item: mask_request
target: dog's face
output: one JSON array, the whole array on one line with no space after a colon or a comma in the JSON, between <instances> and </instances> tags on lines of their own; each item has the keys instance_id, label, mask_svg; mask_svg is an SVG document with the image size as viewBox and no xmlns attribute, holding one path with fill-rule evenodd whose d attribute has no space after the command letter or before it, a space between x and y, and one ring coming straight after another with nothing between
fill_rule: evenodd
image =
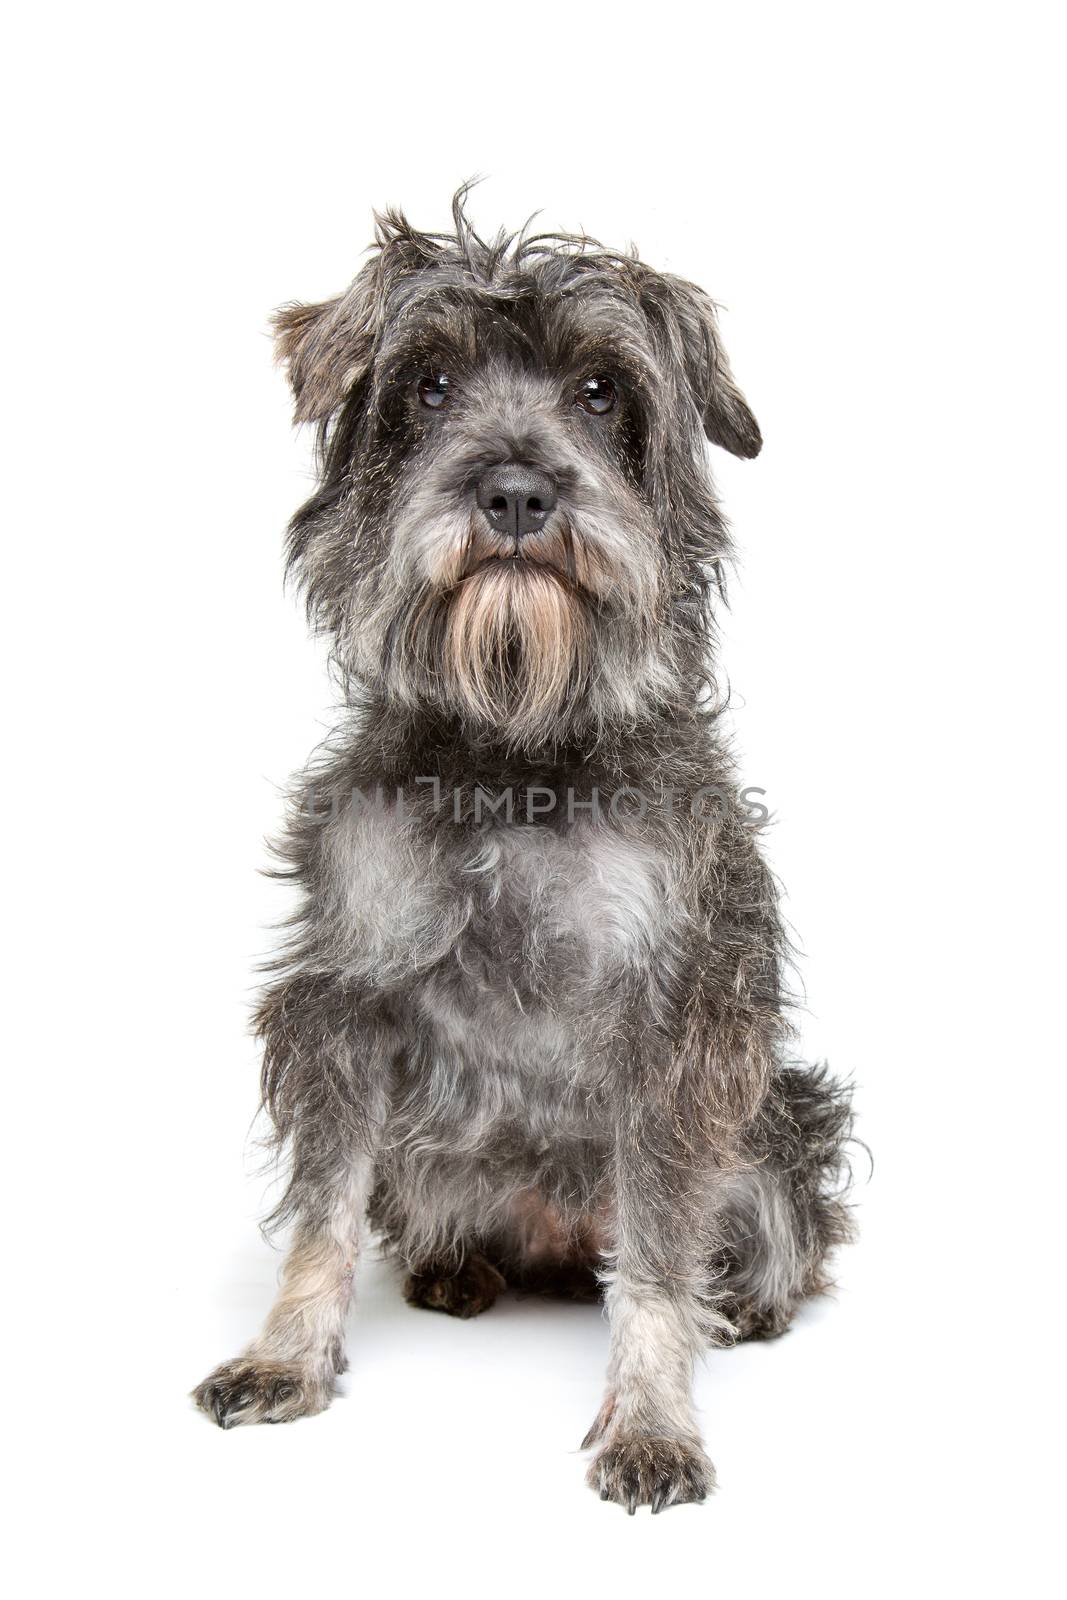
<instances>
[{"instance_id":1,"label":"dog's face","mask_svg":"<svg viewBox=\"0 0 1067 1600\"><path fill-rule=\"evenodd\" d=\"M700 291L582 239L477 240L457 206L455 236L422 236L393 214L380 222L377 251L345 294L321 305L287 307L276 317L280 354L288 365L300 420L318 423L323 457L323 486L293 522L290 550L318 620L334 632L339 659L359 681L405 703L443 708L478 731L529 749L571 732L627 722L691 689L707 632L707 589L727 548L704 460L704 434L741 456L758 452L760 433L722 355L712 304Z\"/></svg>"}]
</instances>

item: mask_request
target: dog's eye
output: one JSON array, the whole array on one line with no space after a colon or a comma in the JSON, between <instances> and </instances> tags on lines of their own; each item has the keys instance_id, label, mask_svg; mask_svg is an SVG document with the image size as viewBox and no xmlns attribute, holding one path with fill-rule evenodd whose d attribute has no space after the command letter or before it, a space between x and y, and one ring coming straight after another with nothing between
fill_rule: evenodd
<instances>
[{"instance_id":1,"label":"dog's eye","mask_svg":"<svg viewBox=\"0 0 1067 1600\"><path fill-rule=\"evenodd\" d=\"M583 380L576 391L575 398L576 403L588 412L597 415L602 415L612 410L616 403L617 397L616 387L610 379L603 377L590 377Z\"/></svg>"},{"instance_id":2,"label":"dog's eye","mask_svg":"<svg viewBox=\"0 0 1067 1600\"><path fill-rule=\"evenodd\" d=\"M449 379L445 373L421 377L416 385L418 397L422 405L436 410L446 404L449 396Z\"/></svg>"}]
</instances>

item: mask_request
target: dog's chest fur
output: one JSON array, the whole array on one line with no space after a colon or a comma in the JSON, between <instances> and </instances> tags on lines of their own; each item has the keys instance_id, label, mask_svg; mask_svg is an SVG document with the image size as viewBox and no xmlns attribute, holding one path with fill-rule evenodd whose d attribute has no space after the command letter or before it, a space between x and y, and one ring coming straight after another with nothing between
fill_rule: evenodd
<instances>
[{"instance_id":1,"label":"dog's chest fur","mask_svg":"<svg viewBox=\"0 0 1067 1600\"><path fill-rule=\"evenodd\" d=\"M487 1225L487 1205L501 1227L511 1226L511 1207L535 1193L561 1217L592 1212L612 1135L600 1071L605 1043L615 1034L614 1015L668 937L678 914L665 858L651 843L608 823L583 820L559 827L487 823L476 829L398 816L393 809L365 807L332 822L328 844L329 922L337 960L356 982L397 997L405 1020L406 1047L396 1064L390 1112L377 1168L402 1203L404 1249L415 1259Z\"/></svg>"},{"instance_id":2,"label":"dog's chest fur","mask_svg":"<svg viewBox=\"0 0 1067 1600\"><path fill-rule=\"evenodd\" d=\"M398 987L438 993L445 987L478 1010L500 1004L521 1018L528 1006L543 1003L563 1015L585 989L643 964L666 930L671 911L666 859L655 846L610 823L579 820L558 827L487 822L477 829L402 815L393 807L362 805L332 822L327 843L327 917L338 962L353 976L382 991Z\"/></svg>"},{"instance_id":3,"label":"dog's chest fur","mask_svg":"<svg viewBox=\"0 0 1067 1600\"><path fill-rule=\"evenodd\" d=\"M477 829L399 816L396 810L366 806L334 823L330 846L333 937L342 963L359 982L402 995L414 1028L413 1068L420 1100L433 1082L423 1113L452 1131L525 1117L538 1136L561 1133L586 1119L581 1111L595 1029L605 1027L605 994L624 997L629 977L645 971L675 912L664 857L654 846L607 822L577 821L557 827L487 822Z\"/></svg>"}]
</instances>

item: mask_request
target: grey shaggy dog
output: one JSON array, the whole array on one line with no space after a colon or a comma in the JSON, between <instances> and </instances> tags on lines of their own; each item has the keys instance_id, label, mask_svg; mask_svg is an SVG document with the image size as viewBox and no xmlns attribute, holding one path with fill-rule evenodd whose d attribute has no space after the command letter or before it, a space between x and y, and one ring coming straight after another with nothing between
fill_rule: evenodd
<instances>
[{"instance_id":1,"label":"grey shaggy dog","mask_svg":"<svg viewBox=\"0 0 1067 1600\"><path fill-rule=\"evenodd\" d=\"M712 301L695 286L579 236L476 235L458 195L452 235L420 234L392 210L378 220L376 248L347 291L322 304L285 306L274 322L301 421L318 428L320 486L290 525L288 556L316 624L330 635L346 692L346 720L295 793L283 853L302 905L256 1017L264 1048L263 1095L290 1178L274 1221L294 1224L279 1297L260 1336L196 1388L196 1402L222 1426L291 1420L326 1408L344 1363L344 1325L367 1219L402 1264L410 1303L467 1318L488 1308L505 1288L605 1297L612 1341L604 1395L587 1437L590 1485L630 1510L704 1499L715 1481L692 1410L692 1367L705 1346L782 1333L802 1300L827 1288L826 1255L850 1233L842 1193L849 1096L820 1070L789 1064L784 934L750 814L740 800L710 682L716 601L730 545L706 463L705 438L741 457L759 453L761 433L724 357Z\"/></svg>"}]
</instances>

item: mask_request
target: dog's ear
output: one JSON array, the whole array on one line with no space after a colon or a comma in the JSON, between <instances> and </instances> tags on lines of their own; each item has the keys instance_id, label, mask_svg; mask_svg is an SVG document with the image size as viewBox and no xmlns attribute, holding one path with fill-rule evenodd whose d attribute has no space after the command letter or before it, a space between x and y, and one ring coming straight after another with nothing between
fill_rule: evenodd
<instances>
[{"instance_id":1,"label":"dog's ear","mask_svg":"<svg viewBox=\"0 0 1067 1600\"><path fill-rule=\"evenodd\" d=\"M346 293L317 304L292 303L282 307L272 317L276 360L286 367L295 402L294 422L325 423L370 368L373 356L374 330L371 316L372 298L362 280L377 261L364 268Z\"/></svg>"},{"instance_id":2,"label":"dog's ear","mask_svg":"<svg viewBox=\"0 0 1067 1600\"><path fill-rule=\"evenodd\" d=\"M272 318L277 361L285 365L295 399L294 421L324 424L359 384L370 376L377 339L384 322L389 294L400 280L432 262L440 250L435 240L412 229L401 212L391 210L376 216L376 246L373 254L344 293L318 304L291 303L280 308Z\"/></svg>"},{"instance_id":3,"label":"dog's ear","mask_svg":"<svg viewBox=\"0 0 1067 1600\"><path fill-rule=\"evenodd\" d=\"M762 446L762 435L757 422L732 373L721 341L714 302L697 286L669 275L658 275L655 298L670 328L673 359L680 364L700 410L707 439L737 456L747 458L756 457Z\"/></svg>"}]
</instances>

